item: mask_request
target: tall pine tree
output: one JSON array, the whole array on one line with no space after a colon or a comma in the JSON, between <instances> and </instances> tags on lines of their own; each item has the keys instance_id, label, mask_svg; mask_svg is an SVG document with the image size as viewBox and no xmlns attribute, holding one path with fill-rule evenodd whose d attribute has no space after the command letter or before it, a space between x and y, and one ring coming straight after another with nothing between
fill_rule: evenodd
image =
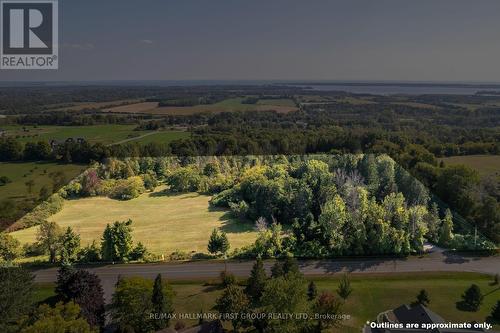
<instances>
[{"instance_id":1,"label":"tall pine tree","mask_svg":"<svg viewBox=\"0 0 500 333\"><path fill-rule=\"evenodd\" d=\"M152 307L153 313L157 314L158 318L154 320L152 324L156 331L168 327L169 321L168 314L172 313L173 311L171 295L171 292L163 282L161 274L158 274L154 282L151 301L152 301Z\"/></svg>"},{"instance_id":2,"label":"tall pine tree","mask_svg":"<svg viewBox=\"0 0 500 333\"><path fill-rule=\"evenodd\" d=\"M246 290L245 288L246 293L254 304L258 304L266 283L267 277L264 267L262 259L259 257L253 266L247 285Z\"/></svg>"}]
</instances>

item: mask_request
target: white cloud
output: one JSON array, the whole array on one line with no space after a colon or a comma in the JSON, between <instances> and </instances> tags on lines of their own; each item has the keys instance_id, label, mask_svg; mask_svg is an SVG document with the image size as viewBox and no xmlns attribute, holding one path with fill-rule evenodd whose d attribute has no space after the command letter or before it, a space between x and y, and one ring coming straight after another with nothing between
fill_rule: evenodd
<instances>
[{"instance_id":1,"label":"white cloud","mask_svg":"<svg viewBox=\"0 0 500 333\"><path fill-rule=\"evenodd\" d=\"M139 42L146 44L152 44L154 43L153 40L145 39L143 39Z\"/></svg>"}]
</instances>

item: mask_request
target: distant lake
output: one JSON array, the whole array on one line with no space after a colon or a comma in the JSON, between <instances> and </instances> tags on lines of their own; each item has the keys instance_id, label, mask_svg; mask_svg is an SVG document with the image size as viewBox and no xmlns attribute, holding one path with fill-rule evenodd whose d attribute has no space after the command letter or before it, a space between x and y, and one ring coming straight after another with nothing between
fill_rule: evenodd
<instances>
[{"instance_id":1,"label":"distant lake","mask_svg":"<svg viewBox=\"0 0 500 333\"><path fill-rule=\"evenodd\" d=\"M397 95L395 94L410 95L437 94L464 95L473 95L480 91L491 90L500 91L500 85L454 85L424 84L420 85L404 84L399 85L397 84L296 84L291 84L291 86L305 88L318 91L338 91L361 94L388 95Z\"/></svg>"}]
</instances>

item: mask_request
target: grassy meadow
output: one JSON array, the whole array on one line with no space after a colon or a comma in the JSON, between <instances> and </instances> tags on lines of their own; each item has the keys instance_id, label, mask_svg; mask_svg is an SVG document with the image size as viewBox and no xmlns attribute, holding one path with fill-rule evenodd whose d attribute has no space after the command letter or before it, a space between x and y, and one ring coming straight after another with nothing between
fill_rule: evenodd
<instances>
[{"instance_id":1,"label":"grassy meadow","mask_svg":"<svg viewBox=\"0 0 500 333\"><path fill-rule=\"evenodd\" d=\"M467 166L478 171L480 175L486 176L493 175L500 177L500 155L471 155L467 156L456 156L444 158L440 159L447 165L455 165L462 164Z\"/></svg>"},{"instance_id":2,"label":"grassy meadow","mask_svg":"<svg viewBox=\"0 0 500 333\"><path fill-rule=\"evenodd\" d=\"M48 219L57 222L62 228L71 227L79 234L83 245L88 244L95 240L99 242L106 224L129 219L133 219L133 238L135 242L141 241L152 253L168 255L177 250L188 252L207 252L207 245L210 233L215 228L219 228L227 233L232 249L251 244L255 239L256 233L253 229L253 225L231 219L226 211L220 210L212 210L208 204L210 197L193 193L177 195L167 195L161 192L161 188L156 192L143 194L137 198L127 201L121 201L103 197L96 197L72 200L66 201L63 210ZM35 242L37 226L11 233L23 243L30 243Z\"/></svg>"},{"instance_id":3,"label":"grassy meadow","mask_svg":"<svg viewBox=\"0 0 500 333\"><path fill-rule=\"evenodd\" d=\"M411 274L397 274L351 275L351 285L354 290L342 309L342 313L350 316L350 319L343 321L341 326L332 331L339 333L358 333L366 321L376 319L377 314L386 310L393 309L401 305L413 302L421 289L426 289L430 299L429 308L445 319L454 322L472 321L483 322L490 313L493 306L500 296L500 287L490 285L492 277L474 273L413 273ZM175 291L174 306L176 313L198 313L202 310L207 312L212 311L215 300L221 293L222 289L201 282L169 281ZM456 305L465 289L473 283L477 284L485 295L483 304L478 312L467 312L456 309ZM334 277L309 279L314 280L319 292L324 291L335 292L339 284L340 276L332 276ZM54 284L38 284L36 290L37 301L40 301L54 295ZM198 324L195 320L189 321L184 322L190 326ZM498 329L499 325L494 326Z\"/></svg>"}]
</instances>

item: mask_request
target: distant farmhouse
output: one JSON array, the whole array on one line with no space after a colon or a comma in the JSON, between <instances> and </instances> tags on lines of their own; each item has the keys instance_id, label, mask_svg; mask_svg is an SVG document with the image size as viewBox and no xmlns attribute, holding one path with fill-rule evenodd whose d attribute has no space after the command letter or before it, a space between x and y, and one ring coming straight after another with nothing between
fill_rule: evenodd
<instances>
[{"instance_id":1,"label":"distant farmhouse","mask_svg":"<svg viewBox=\"0 0 500 333\"><path fill-rule=\"evenodd\" d=\"M83 138L68 138L64 140L59 140L53 139L49 141L50 145L53 150L60 146L62 146L66 144L76 143L79 144L85 143L87 141Z\"/></svg>"},{"instance_id":2,"label":"distant farmhouse","mask_svg":"<svg viewBox=\"0 0 500 333\"><path fill-rule=\"evenodd\" d=\"M414 306L403 305L395 309L380 313L377 317L377 324L385 324L383 328L371 328L369 324L365 325L362 331L364 333L468 333L489 332L493 333L498 331L496 331L481 329L443 328L437 328L432 330L420 328L403 328L408 324L419 324L420 327L423 324L429 324L448 323L444 319L424 306L419 304Z\"/></svg>"}]
</instances>

